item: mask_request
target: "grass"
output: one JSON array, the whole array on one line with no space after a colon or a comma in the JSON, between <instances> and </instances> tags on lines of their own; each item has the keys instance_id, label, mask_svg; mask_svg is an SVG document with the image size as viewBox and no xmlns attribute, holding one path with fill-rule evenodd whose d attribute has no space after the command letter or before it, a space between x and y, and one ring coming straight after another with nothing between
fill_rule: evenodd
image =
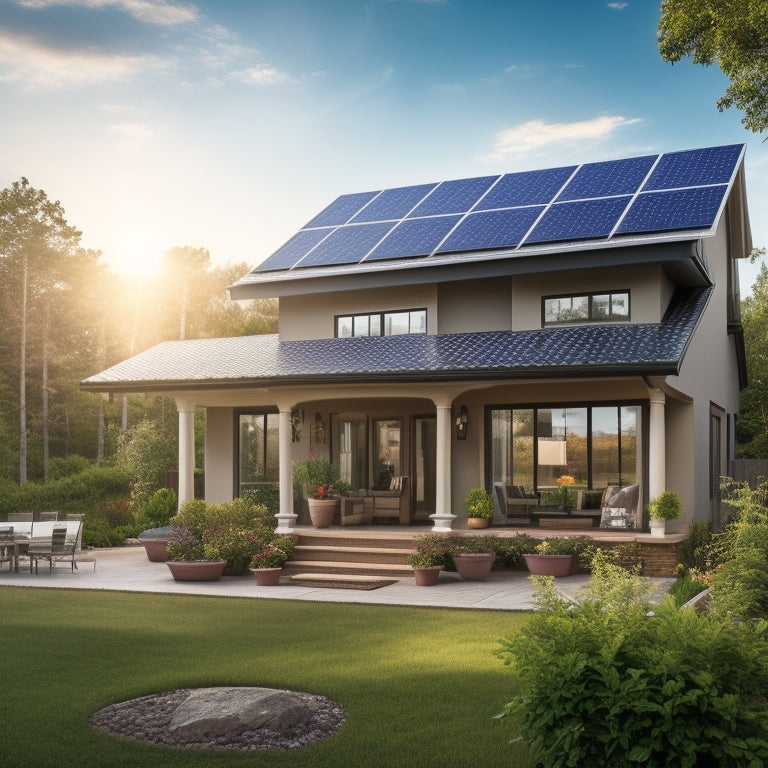
<instances>
[{"instance_id":1,"label":"grass","mask_svg":"<svg viewBox=\"0 0 768 768\"><path fill-rule=\"evenodd\" d=\"M310 768L358 766L390 768L397 766L456 768L530 765L523 748L508 742L516 735L511 721L492 719L512 696L511 672L493 655L500 638L514 633L528 618L523 614L244 599L8 588L0 588L4 668L0 712L0 763L6 768L75 766L79 768L236 766ZM208 752L148 746L108 736L88 726L88 716L105 705L147 694L187 687L234 685L291 689L325 695L344 707L349 716L341 731L320 743L296 749L270 752Z\"/></svg>"}]
</instances>

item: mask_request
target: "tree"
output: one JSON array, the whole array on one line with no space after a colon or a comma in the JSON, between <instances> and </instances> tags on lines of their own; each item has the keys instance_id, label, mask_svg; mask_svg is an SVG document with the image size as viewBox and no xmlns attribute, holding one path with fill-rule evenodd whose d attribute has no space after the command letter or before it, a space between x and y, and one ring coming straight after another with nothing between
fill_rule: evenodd
<instances>
[{"instance_id":1,"label":"tree","mask_svg":"<svg viewBox=\"0 0 768 768\"><path fill-rule=\"evenodd\" d=\"M56 289L64 273L61 262L78 245L81 233L67 223L61 203L50 201L44 191L32 188L25 177L0 192L0 255L1 267L6 278L3 282L6 288L11 288L6 298L10 308L15 301L15 311L18 318L19 384L19 483L24 484L27 480L27 363L30 304Z\"/></svg>"},{"instance_id":2,"label":"tree","mask_svg":"<svg viewBox=\"0 0 768 768\"><path fill-rule=\"evenodd\" d=\"M768 129L768 4L763 0L662 0L659 28L659 49L663 60L674 63L689 55L695 63L708 66L716 62L731 83L717 103L719 111L734 106L745 113L742 123L754 133Z\"/></svg>"}]
</instances>

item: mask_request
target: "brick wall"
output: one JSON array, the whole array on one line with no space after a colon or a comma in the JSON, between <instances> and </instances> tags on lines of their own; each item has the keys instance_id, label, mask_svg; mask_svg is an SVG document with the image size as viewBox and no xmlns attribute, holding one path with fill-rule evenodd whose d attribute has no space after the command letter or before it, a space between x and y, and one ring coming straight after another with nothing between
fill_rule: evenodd
<instances>
[{"instance_id":1,"label":"brick wall","mask_svg":"<svg viewBox=\"0 0 768 768\"><path fill-rule=\"evenodd\" d=\"M651 577L675 577L678 560L678 543L653 543L647 542L638 542L640 550L640 555L644 563L643 575Z\"/></svg>"}]
</instances>

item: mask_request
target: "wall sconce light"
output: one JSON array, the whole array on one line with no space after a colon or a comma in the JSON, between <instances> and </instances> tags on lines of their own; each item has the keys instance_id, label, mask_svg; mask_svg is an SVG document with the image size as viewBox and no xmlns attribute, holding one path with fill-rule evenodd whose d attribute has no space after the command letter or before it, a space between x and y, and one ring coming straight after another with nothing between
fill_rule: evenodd
<instances>
[{"instance_id":1,"label":"wall sconce light","mask_svg":"<svg viewBox=\"0 0 768 768\"><path fill-rule=\"evenodd\" d=\"M304 419L304 410L299 408L292 408L290 418L292 441L294 443L299 443L302 439L302 430Z\"/></svg>"},{"instance_id":2,"label":"wall sconce light","mask_svg":"<svg viewBox=\"0 0 768 768\"><path fill-rule=\"evenodd\" d=\"M322 414L318 411L315 416L314 429L314 437L316 443L323 443L326 441L325 432L325 425L322 419Z\"/></svg>"},{"instance_id":3,"label":"wall sconce light","mask_svg":"<svg viewBox=\"0 0 768 768\"><path fill-rule=\"evenodd\" d=\"M465 440L467 435L468 419L468 412L466 406L461 406L459 414L456 418L456 438L459 440Z\"/></svg>"}]
</instances>

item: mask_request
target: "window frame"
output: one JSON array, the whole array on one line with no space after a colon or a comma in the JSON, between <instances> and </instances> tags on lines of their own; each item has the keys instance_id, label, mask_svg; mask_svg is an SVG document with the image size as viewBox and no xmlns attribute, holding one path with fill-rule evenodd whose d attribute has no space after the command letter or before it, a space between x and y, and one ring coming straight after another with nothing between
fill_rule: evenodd
<instances>
[{"instance_id":1,"label":"window frame","mask_svg":"<svg viewBox=\"0 0 768 768\"><path fill-rule=\"evenodd\" d=\"M363 338L373 336L404 335L417 335L428 334L428 307L415 307L411 308L385 310L373 312L345 313L334 315L334 338ZM408 313L408 322L409 330L404 334L386 334L386 318L390 315L400 315ZM355 318L367 318L369 331L367 335L355 335ZM413 313L424 312L424 331L412 331ZM352 335L342 337L339 333L339 322L343 319L349 319L352 327ZM371 323L372 318L378 318L379 333L375 334L370 333Z\"/></svg>"},{"instance_id":2,"label":"window frame","mask_svg":"<svg viewBox=\"0 0 768 768\"><path fill-rule=\"evenodd\" d=\"M627 289L615 289L548 295L542 296L541 307L541 321L542 327L550 327L566 325L631 322L631 290ZM546 321L546 304L547 300L564 299L576 299L586 297L588 305L588 318L581 319ZM613 303L613 296L626 295L627 309L626 314L620 316L594 317L594 297L609 295L609 303Z\"/></svg>"}]
</instances>

